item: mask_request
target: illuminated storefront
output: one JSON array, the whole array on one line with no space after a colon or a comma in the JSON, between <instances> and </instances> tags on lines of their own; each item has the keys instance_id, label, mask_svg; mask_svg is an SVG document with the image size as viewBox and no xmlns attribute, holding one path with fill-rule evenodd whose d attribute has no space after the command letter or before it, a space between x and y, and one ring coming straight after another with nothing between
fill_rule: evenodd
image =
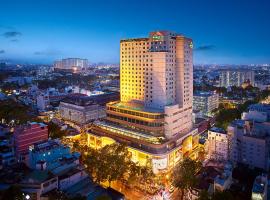
<instances>
[{"instance_id":1,"label":"illuminated storefront","mask_svg":"<svg viewBox=\"0 0 270 200\"><path fill-rule=\"evenodd\" d=\"M115 142L122 143L126 144L129 152L131 153L131 157L132 161L141 165L145 165L148 161L152 162L153 168L155 172L170 170L172 168L185 156L187 156L192 153L193 141L193 135L197 135L197 128L190 132L190 135L183 139L182 138L179 146L174 142L167 141L166 143L149 143L149 140L142 140L135 137L127 137L131 133L126 132L126 134L119 135L119 131L124 132L123 128L119 128L118 132L113 129L111 130L107 127L103 129L101 125L106 123L100 123L90 129L87 134L87 145L93 148L98 149L111 144Z\"/></svg>"}]
</instances>

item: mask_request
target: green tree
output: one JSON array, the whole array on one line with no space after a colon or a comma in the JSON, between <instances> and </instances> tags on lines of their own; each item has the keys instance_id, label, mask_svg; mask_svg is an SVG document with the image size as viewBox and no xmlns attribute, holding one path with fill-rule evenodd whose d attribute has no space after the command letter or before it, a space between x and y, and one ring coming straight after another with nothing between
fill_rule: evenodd
<instances>
[{"instance_id":1,"label":"green tree","mask_svg":"<svg viewBox=\"0 0 270 200\"><path fill-rule=\"evenodd\" d=\"M201 163L197 161L195 161L189 158L185 158L180 162L178 163L173 172L173 185L177 188L183 191L181 193L181 198L182 200L186 192L191 190L197 185L198 181L198 179L196 175L201 168Z\"/></svg>"},{"instance_id":2,"label":"green tree","mask_svg":"<svg viewBox=\"0 0 270 200\"><path fill-rule=\"evenodd\" d=\"M101 149L101 154L106 155L104 160L108 170L106 170L107 172L106 178L109 183L109 186L112 181L119 180L124 177L124 175L127 171L129 167L130 162L130 158L129 153L126 147L126 146L120 144L114 143L115 144L105 146L105 147Z\"/></svg>"},{"instance_id":3,"label":"green tree","mask_svg":"<svg viewBox=\"0 0 270 200\"><path fill-rule=\"evenodd\" d=\"M92 177L94 181L99 182L99 179L101 178L96 178L97 174L98 167L102 165L101 164L99 161L101 160L99 151L95 149L89 148L86 156L83 152L83 154L81 154L83 159L84 164L86 164L87 168L87 170Z\"/></svg>"},{"instance_id":4,"label":"green tree","mask_svg":"<svg viewBox=\"0 0 270 200\"><path fill-rule=\"evenodd\" d=\"M83 151L87 150L87 156L82 151L82 159L84 163L87 167L87 170L92 177L94 181L98 183L108 181L110 186L112 181L121 180L127 180L129 184L143 180L146 182L153 180L154 176L152 169L149 164L145 166L141 166L131 161L131 156L127 149L125 145L114 143L115 144L108 145L98 150L90 148L87 149L83 148L79 148Z\"/></svg>"},{"instance_id":5,"label":"green tree","mask_svg":"<svg viewBox=\"0 0 270 200\"><path fill-rule=\"evenodd\" d=\"M228 126L232 121L236 119L240 119L241 117L242 112L246 111L250 105L254 104L259 103L258 99L256 100L249 100L244 103L237 106L237 108L225 108L222 104L219 108L219 111L216 118L216 126L224 129L225 130L226 130Z\"/></svg>"},{"instance_id":6,"label":"green tree","mask_svg":"<svg viewBox=\"0 0 270 200\"><path fill-rule=\"evenodd\" d=\"M48 127L49 137L51 137L53 139L58 138L62 138L64 135L65 137L66 131L62 130L61 129L58 125L52 122L50 122L48 123Z\"/></svg>"},{"instance_id":7,"label":"green tree","mask_svg":"<svg viewBox=\"0 0 270 200\"><path fill-rule=\"evenodd\" d=\"M216 118L216 124L215 124L216 126L224 129L225 131L227 128L227 127L233 120L238 119L241 117L241 111L240 113L238 109L227 109L223 108L225 109L220 110Z\"/></svg>"},{"instance_id":8,"label":"green tree","mask_svg":"<svg viewBox=\"0 0 270 200\"><path fill-rule=\"evenodd\" d=\"M30 107L23 105L13 100L12 100L8 99L10 100L0 101L0 120L4 119L6 123L11 123L9 122L14 121L15 124L23 124L27 122L28 121L37 121L37 120L36 116L32 114L33 112Z\"/></svg>"},{"instance_id":9,"label":"green tree","mask_svg":"<svg viewBox=\"0 0 270 200\"><path fill-rule=\"evenodd\" d=\"M127 177L125 177L128 183L128 185L132 185L137 182L140 177L141 171L141 167L137 165L135 164L137 163L131 162L129 167L129 171L128 172Z\"/></svg>"},{"instance_id":10,"label":"green tree","mask_svg":"<svg viewBox=\"0 0 270 200\"><path fill-rule=\"evenodd\" d=\"M85 159L85 161L88 170L92 176L95 182L99 183L101 182L108 181L110 185L112 181L118 180L122 179L128 170L130 163L130 159L129 154L127 148L123 145L118 144L114 143L115 144L108 145L98 150L91 149L87 152L88 154Z\"/></svg>"}]
</instances>

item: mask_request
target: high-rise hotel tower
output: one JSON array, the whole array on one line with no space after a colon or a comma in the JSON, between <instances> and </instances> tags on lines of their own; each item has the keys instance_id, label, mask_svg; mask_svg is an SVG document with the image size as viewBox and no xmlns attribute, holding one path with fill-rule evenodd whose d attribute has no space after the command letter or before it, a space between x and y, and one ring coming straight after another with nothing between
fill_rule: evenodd
<instances>
[{"instance_id":1,"label":"high-rise hotel tower","mask_svg":"<svg viewBox=\"0 0 270 200\"><path fill-rule=\"evenodd\" d=\"M120 87L121 97L120 101L108 103L106 107L107 116L105 120L96 122L93 127L89 130L88 139L88 144L94 148L98 148L113 142L126 143L134 161L143 164L146 160L151 159L155 170L163 170L172 167L184 154L188 154L192 149L192 136L197 132L192 127L193 74L193 55L192 50L193 46L192 39L186 37L169 31L159 31L155 32L151 32L148 38L141 38L121 40L120 45Z\"/></svg>"}]
</instances>

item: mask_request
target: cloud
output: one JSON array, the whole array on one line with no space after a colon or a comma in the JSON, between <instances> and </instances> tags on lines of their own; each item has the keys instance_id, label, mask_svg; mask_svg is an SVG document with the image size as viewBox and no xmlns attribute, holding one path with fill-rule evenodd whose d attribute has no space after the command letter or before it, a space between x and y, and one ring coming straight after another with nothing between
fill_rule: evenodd
<instances>
[{"instance_id":1,"label":"cloud","mask_svg":"<svg viewBox=\"0 0 270 200\"><path fill-rule=\"evenodd\" d=\"M0 54L4 54L5 52L5 50L0 50Z\"/></svg>"},{"instance_id":2,"label":"cloud","mask_svg":"<svg viewBox=\"0 0 270 200\"><path fill-rule=\"evenodd\" d=\"M14 30L14 27L2 25L0 25L0 29L3 29Z\"/></svg>"},{"instance_id":3,"label":"cloud","mask_svg":"<svg viewBox=\"0 0 270 200\"><path fill-rule=\"evenodd\" d=\"M214 45L203 45L201 46L200 46L196 48L195 47L195 51L207 51L215 49L217 47Z\"/></svg>"},{"instance_id":4,"label":"cloud","mask_svg":"<svg viewBox=\"0 0 270 200\"><path fill-rule=\"evenodd\" d=\"M37 51L33 53L35 54L33 55L44 55L44 52L38 51Z\"/></svg>"},{"instance_id":5,"label":"cloud","mask_svg":"<svg viewBox=\"0 0 270 200\"><path fill-rule=\"evenodd\" d=\"M13 38L19 36L23 35L22 34L21 32L15 31L6 31L8 32L4 32L2 35L7 38Z\"/></svg>"},{"instance_id":6,"label":"cloud","mask_svg":"<svg viewBox=\"0 0 270 200\"><path fill-rule=\"evenodd\" d=\"M34 55L41 56L53 56L61 54L61 52L57 50L51 49L49 50L40 51L36 51L35 50Z\"/></svg>"},{"instance_id":7,"label":"cloud","mask_svg":"<svg viewBox=\"0 0 270 200\"><path fill-rule=\"evenodd\" d=\"M16 39L12 39L12 40L9 41L11 42L18 42L20 40Z\"/></svg>"}]
</instances>

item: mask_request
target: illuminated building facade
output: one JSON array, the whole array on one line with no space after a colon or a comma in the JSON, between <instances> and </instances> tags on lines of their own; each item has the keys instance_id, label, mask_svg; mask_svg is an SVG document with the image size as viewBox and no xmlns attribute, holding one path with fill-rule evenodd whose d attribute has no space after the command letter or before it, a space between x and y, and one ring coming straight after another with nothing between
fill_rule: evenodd
<instances>
[{"instance_id":1,"label":"illuminated building facade","mask_svg":"<svg viewBox=\"0 0 270 200\"><path fill-rule=\"evenodd\" d=\"M68 97L60 101L59 109L60 117L65 120L81 125L87 124L95 120L100 118L104 118L106 116L105 109L105 104L111 101L119 100L119 93L115 92L111 92L109 93L102 94L98 95L94 95L89 97L85 97L78 96Z\"/></svg>"},{"instance_id":2,"label":"illuminated building facade","mask_svg":"<svg viewBox=\"0 0 270 200\"><path fill-rule=\"evenodd\" d=\"M151 158L155 170L161 170L167 169L172 166L186 153L192 150L192 135L196 134L196 129L192 128L193 73L193 56L192 52L193 44L191 39L175 33L167 31L159 31L155 32L151 32L148 38L142 38L121 40L120 45L120 101L107 103L106 110L107 115L106 120L97 122L93 126L88 135L88 144L96 148L104 146L113 142L126 143L132 155L133 160L142 164Z\"/></svg>"},{"instance_id":3,"label":"illuminated building facade","mask_svg":"<svg viewBox=\"0 0 270 200\"><path fill-rule=\"evenodd\" d=\"M199 111L205 116L213 116L213 111L218 108L219 104L219 96L217 93L207 92L197 91L199 92L194 93L193 98L193 110Z\"/></svg>"},{"instance_id":4,"label":"illuminated building facade","mask_svg":"<svg viewBox=\"0 0 270 200\"><path fill-rule=\"evenodd\" d=\"M241 87L243 83L248 83L253 86L254 86L254 71L250 70L236 69L226 69L220 71L220 87L229 87L234 86Z\"/></svg>"},{"instance_id":5,"label":"illuminated building facade","mask_svg":"<svg viewBox=\"0 0 270 200\"><path fill-rule=\"evenodd\" d=\"M228 141L228 136L224 130L220 128L214 127L213 127L209 130L208 131L207 150L209 158L212 159L222 161L227 161L229 156L228 155L229 146Z\"/></svg>"},{"instance_id":6,"label":"illuminated building facade","mask_svg":"<svg viewBox=\"0 0 270 200\"><path fill-rule=\"evenodd\" d=\"M55 61L54 64L54 70L59 71L79 72L87 68L88 66L88 61L87 59L73 58L67 58L59 61Z\"/></svg>"}]
</instances>

